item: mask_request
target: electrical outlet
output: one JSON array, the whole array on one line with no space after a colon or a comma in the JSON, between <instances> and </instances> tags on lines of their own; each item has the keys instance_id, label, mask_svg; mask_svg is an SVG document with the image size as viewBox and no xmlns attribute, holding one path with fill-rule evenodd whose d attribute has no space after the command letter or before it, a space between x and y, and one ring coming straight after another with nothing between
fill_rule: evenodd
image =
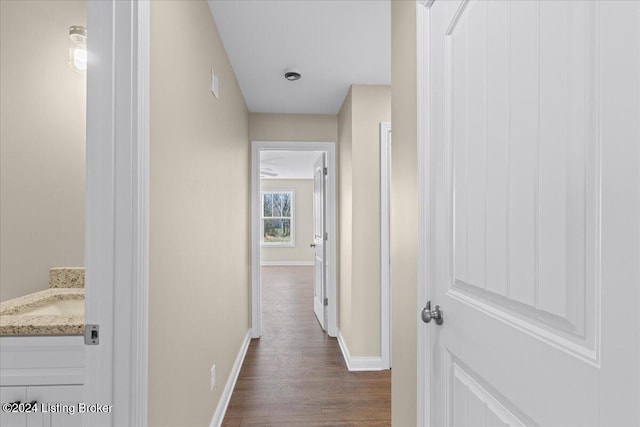
<instances>
[{"instance_id":1,"label":"electrical outlet","mask_svg":"<svg viewBox=\"0 0 640 427\"><path fill-rule=\"evenodd\" d=\"M215 364L214 364L211 369L211 390L213 390L215 386L216 378Z\"/></svg>"}]
</instances>

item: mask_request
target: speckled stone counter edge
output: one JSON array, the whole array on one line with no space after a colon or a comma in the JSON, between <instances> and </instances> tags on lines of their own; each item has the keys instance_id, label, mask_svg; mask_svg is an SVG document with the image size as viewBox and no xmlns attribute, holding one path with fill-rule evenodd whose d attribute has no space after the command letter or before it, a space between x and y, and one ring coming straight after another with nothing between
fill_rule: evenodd
<instances>
[{"instance_id":1,"label":"speckled stone counter edge","mask_svg":"<svg viewBox=\"0 0 640 427\"><path fill-rule=\"evenodd\" d=\"M84 331L84 315L21 315L17 313L26 308L35 308L56 300L84 299L84 288L51 288L46 290L37 292L0 303L0 336L33 335L82 335Z\"/></svg>"},{"instance_id":2,"label":"speckled stone counter edge","mask_svg":"<svg viewBox=\"0 0 640 427\"><path fill-rule=\"evenodd\" d=\"M49 269L49 288L84 288L85 282L85 271L84 267L58 267Z\"/></svg>"}]
</instances>

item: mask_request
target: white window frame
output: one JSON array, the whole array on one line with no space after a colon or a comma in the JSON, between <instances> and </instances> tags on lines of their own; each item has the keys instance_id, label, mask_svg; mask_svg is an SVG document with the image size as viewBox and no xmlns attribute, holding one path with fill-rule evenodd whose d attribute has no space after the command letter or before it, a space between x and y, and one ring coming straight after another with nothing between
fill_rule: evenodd
<instances>
[{"instance_id":1,"label":"white window frame","mask_svg":"<svg viewBox=\"0 0 640 427\"><path fill-rule=\"evenodd\" d=\"M260 214L260 238L261 246L266 247L295 247L295 190L291 189L265 189L260 192L261 196L260 205L261 209ZM291 242L264 242L264 219L286 219L289 217L264 217L264 195L267 194L284 194L282 193L291 194L291 207L290 224Z\"/></svg>"}]
</instances>

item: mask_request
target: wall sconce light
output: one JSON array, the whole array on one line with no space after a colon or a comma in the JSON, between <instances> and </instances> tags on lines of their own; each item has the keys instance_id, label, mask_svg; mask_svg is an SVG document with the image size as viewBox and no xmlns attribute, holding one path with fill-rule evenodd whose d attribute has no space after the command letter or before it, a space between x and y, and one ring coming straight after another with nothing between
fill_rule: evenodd
<instances>
[{"instance_id":1,"label":"wall sconce light","mask_svg":"<svg viewBox=\"0 0 640 427\"><path fill-rule=\"evenodd\" d=\"M69 29L69 63L72 68L77 71L86 71L87 67L87 31L85 26L71 26Z\"/></svg>"}]
</instances>

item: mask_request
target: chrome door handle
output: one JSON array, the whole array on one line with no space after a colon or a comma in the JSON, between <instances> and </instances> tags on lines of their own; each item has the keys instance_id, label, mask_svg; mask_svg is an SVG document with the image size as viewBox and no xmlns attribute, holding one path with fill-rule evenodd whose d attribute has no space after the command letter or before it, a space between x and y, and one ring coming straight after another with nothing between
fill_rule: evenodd
<instances>
[{"instance_id":1,"label":"chrome door handle","mask_svg":"<svg viewBox=\"0 0 640 427\"><path fill-rule=\"evenodd\" d=\"M315 248L316 246L316 244L315 243L311 243L310 246L311 248Z\"/></svg>"},{"instance_id":2,"label":"chrome door handle","mask_svg":"<svg viewBox=\"0 0 640 427\"><path fill-rule=\"evenodd\" d=\"M443 313L439 305L436 305L432 311L431 308L431 301L428 301L426 305L423 309L421 313L422 320L426 323L430 323L434 319L437 325L443 325Z\"/></svg>"}]
</instances>

